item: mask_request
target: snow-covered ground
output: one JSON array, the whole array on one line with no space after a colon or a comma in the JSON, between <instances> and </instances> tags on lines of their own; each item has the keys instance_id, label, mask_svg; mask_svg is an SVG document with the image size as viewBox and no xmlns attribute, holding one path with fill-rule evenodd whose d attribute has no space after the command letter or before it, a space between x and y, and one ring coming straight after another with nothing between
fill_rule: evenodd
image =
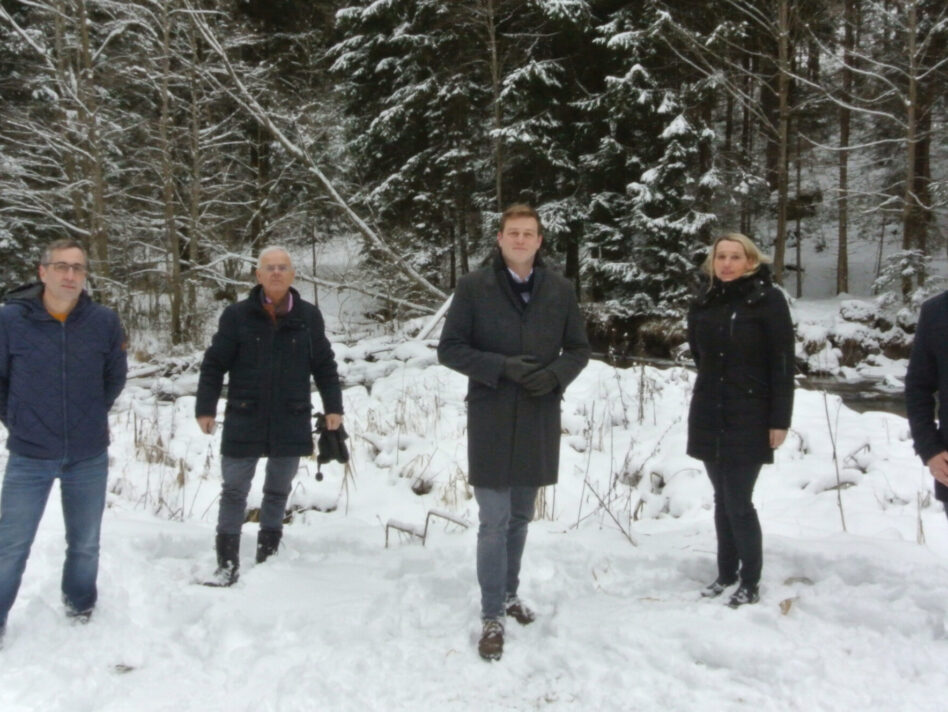
<instances>
[{"instance_id":1,"label":"snow-covered ground","mask_svg":"<svg viewBox=\"0 0 948 712\"><path fill-rule=\"evenodd\" d=\"M88 626L68 623L58 602L64 526L54 491L0 650L0 710L7 712L390 710L867 710L942 711L948 676L940 661L948 651L948 519L929 497L930 478L913 454L905 420L891 414L851 412L834 397L798 389L792 433L773 466L764 468L755 497L764 529L765 560L761 603L736 610L697 594L715 576L711 489L698 463L686 457L684 423L693 375L685 369L619 369L592 362L565 395L560 485L545 492L543 518L531 525L520 592L540 615L528 628L510 621L504 658L488 664L477 657L478 595L474 572L475 530L434 517L425 544L393 530L385 548L385 523L392 519L421 527L432 508L476 522L476 508L465 483L464 378L437 365L431 344L366 341L339 347L353 460L348 479L337 463L325 467L326 480L315 481L315 461L305 461L290 503L301 510L287 527L279 555L262 566L252 564L256 524L245 525L241 580L231 589L210 589L194 583L211 572L219 475L216 438L201 435L193 421L193 395L162 401L154 393L187 392L194 374L159 384L152 376L132 381L113 412L109 509L105 515L99 605ZM259 502L261 477L256 478L251 504Z\"/></svg>"}]
</instances>

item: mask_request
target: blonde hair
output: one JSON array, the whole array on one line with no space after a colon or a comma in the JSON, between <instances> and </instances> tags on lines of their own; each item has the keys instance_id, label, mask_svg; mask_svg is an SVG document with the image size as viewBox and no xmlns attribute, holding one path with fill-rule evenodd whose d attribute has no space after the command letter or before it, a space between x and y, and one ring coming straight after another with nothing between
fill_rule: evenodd
<instances>
[{"instance_id":1,"label":"blonde hair","mask_svg":"<svg viewBox=\"0 0 948 712\"><path fill-rule=\"evenodd\" d=\"M768 264L772 261L770 257L762 253L752 240L743 234L734 232L721 235L714 239L709 250L706 258L701 266L701 270L713 279L714 275L713 264L716 249L719 243L723 241L737 242L741 245L747 258L753 264L745 274L751 274L757 271L761 264Z\"/></svg>"},{"instance_id":2,"label":"blonde hair","mask_svg":"<svg viewBox=\"0 0 948 712\"><path fill-rule=\"evenodd\" d=\"M500 232L502 233L508 219L513 218L529 217L535 219L537 223L537 231L539 235L543 235L543 228L541 219L537 211L530 205L523 203L516 203L509 206L502 214L500 220Z\"/></svg>"}]
</instances>

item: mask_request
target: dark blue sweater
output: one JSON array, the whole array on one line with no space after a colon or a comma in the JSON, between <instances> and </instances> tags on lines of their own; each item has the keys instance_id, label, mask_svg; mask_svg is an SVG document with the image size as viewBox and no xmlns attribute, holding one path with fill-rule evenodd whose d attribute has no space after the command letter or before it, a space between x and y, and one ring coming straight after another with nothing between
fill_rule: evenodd
<instances>
[{"instance_id":1,"label":"dark blue sweater","mask_svg":"<svg viewBox=\"0 0 948 712\"><path fill-rule=\"evenodd\" d=\"M124 335L117 315L113 310L93 302L84 291L64 323L52 318L42 303L42 284L33 284L10 291L0 312L0 419L9 432L6 446L14 453L32 458L80 460L100 454L109 444L108 410L124 387L127 369Z\"/></svg>"}]
</instances>

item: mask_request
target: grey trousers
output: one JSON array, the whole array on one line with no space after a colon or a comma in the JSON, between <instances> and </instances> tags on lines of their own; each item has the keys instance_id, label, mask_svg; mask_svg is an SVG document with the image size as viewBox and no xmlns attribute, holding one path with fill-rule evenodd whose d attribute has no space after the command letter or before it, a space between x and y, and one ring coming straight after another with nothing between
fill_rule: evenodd
<instances>
[{"instance_id":1,"label":"grey trousers","mask_svg":"<svg viewBox=\"0 0 948 712\"><path fill-rule=\"evenodd\" d=\"M218 534L239 534L244 521L247 499L259 457L239 458L222 456L222 470L223 482L220 501L217 530ZM282 531L286 504L291 488L292 480L299 467L299 457L267 457L263 497L260 513L260 529L265 530Z\"/></svg>"},{"instance_id":2,"label":"grey trousers","mask_svg":"<svg viewBox=\"0 0 948 712\"><path fill-rule=\"evenodd\" d=\"M474 487L475 498L479 506L479 526L477 542L477 576L481 591L482 618L500 618L504 615L506 598L516 596L519 584L519 575L529 522L533 517L538 487L514 487L500 489Z\"/></svg>"}]
</instances>

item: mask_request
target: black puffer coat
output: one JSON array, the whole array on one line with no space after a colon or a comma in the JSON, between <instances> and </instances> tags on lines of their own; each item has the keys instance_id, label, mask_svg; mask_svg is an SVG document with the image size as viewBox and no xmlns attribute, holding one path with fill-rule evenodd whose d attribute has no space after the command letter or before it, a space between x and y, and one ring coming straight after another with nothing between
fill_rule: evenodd
<instances>
[{"instance_id":1,"label":"black puffer coat","mask_svg":"<svg viewBox=\"0 0 948 712\"><path fill-rule=\"evenodd\" d=\"M590 348L572 283L536 262L530 301L526 304L511 290L504 263L498 254L492 264L460 278L447 315L438 348L439 362L468 376L468 428L469 482L475 487L546 486L557 482L561 428L560 401L564 390L588 363ZM555 374L558 386L545 396L531 397L521 386L502 377L506 356L530 354Z\"/></svg>"},{"instance_id":2,"label":"black puffer coat","mask_svg":"<svg viewBox=\"0 0 948 712\"><path fill-rule=\"evenodd\" d=\"M226 308L221 316L218 330L205 354L201 367L196 404L196 416L215 415L225 373L230 373L221 449L222 454L230 457L303 456L313 453L310 388L310 376L314 378L326 413L342 413L342 396L333 352L325 334L324 321L317 307L305 301L292 288L293 308L275 324L262 306L261 288L258 284L247 298Z\"/></svg>"},{"instance_id":3,"label":"black puffer coat","mask_svg":"<svg viewBox=\"0 0 948 712\"><path fill-rule=\"evenodd\" d=\"M794 384L794 333L786 298L771 282L769 269L762 265L755 273L727 283L714 279L712 288L694 303L688 315L688 339L698 371L689 414L688 455L704 461L746 463L773 463L773 452L769 445L769 429L789 429L791 420Z\"/></svg>"}]
</instances>

